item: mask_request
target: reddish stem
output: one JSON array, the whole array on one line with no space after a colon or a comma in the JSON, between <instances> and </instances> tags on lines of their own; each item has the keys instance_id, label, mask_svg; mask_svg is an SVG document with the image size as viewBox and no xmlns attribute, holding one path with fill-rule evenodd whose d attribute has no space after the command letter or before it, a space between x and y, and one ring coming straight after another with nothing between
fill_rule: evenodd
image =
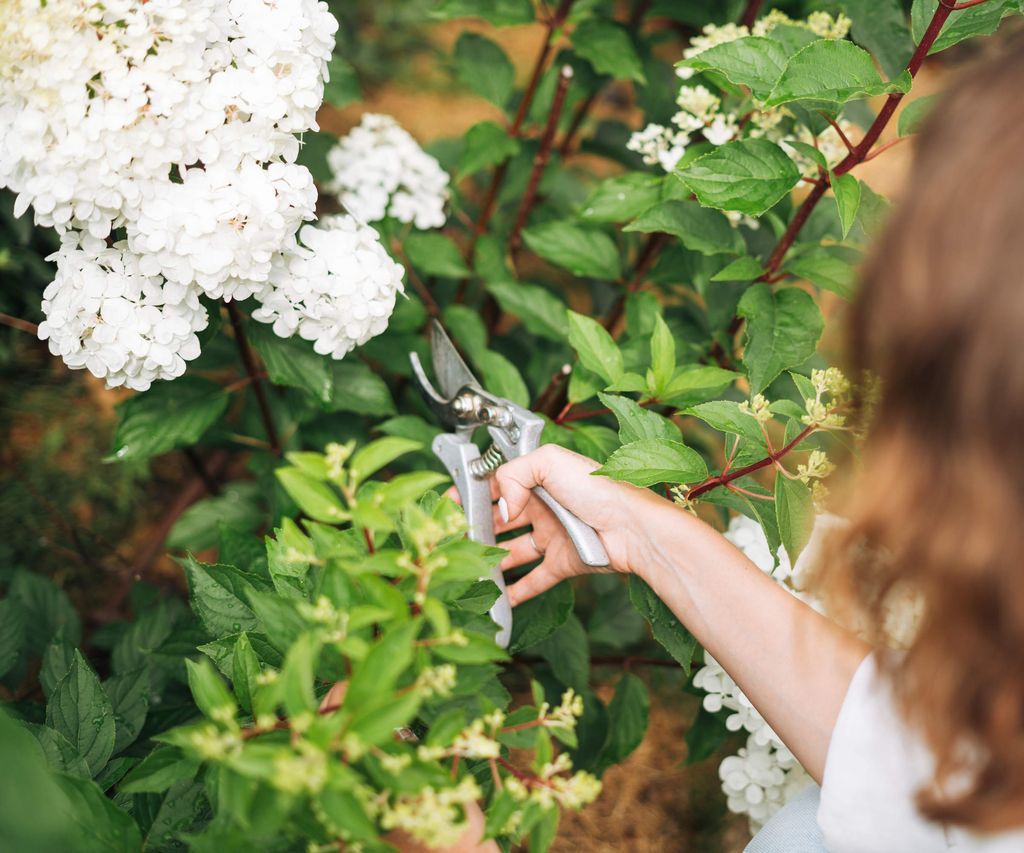
<instances>
[{"instance_id":1,"label":"reddish stem","mask_svg":"<svg viewBox=\"0 0 1024 853\"><path fill-rule=\"evenodd\" d=\"M567 90L573 76L572 66L565 65L560 70L559 79L537 153L535 157L530 177L519 207L513 229L509 238L509 251L513 259L521 246L521 232L536 201L538 188L545 169L549 160L559 119L563 109Z\"/></svg>"},{"instance_id":2,"label":"reddish stem","mask_svg":"<svg viewBox=\"0 0 1024 853\"><path fill-rule=\"evenodd\" d=\"M34 336L38 335L38 326L32 322L3 313L0 313L0 324L26 332Z\"/></svg>"},{"instance_id":3,"label":"reddish stem","mask_svg":"<svg viewBox=\"0 0 1024 853\"><path fill-rule=\"evenodd\" d=\"M226 305L238 350L247 374L252 380L251 384L257 401L259 410L271 449L274 455L280 455L281 446L262 382L258 379L260 372L244 331L241 313L235 302L227 302Z\"/></svg>"},{"instance_id":4,"label":"reddish stem","mask_svg":"<svg viewBox=\"0 0 1024 853\"><path fill-rule=\"evenodd\" d=\"M816 430L816 426L811 425L806 427L793 439L781 449L769 455L763 459L737 469L729 473L723 473L710 477L701 483L691 488L687 493L687 498L693 500L714 489L732 482L737 479L774 464L789 453L809 435Z\"/></svg>"},{"instance_id":5,"label":"reddish stem","mask_svg":"<svg viewBox=\"0 0 1024 853\"><path fill-rule=\"evenodd\" d=\"M758 17L764 0L749 0L748 4L740 20L741 25L749 27L755 23Z\"/></svg>"}]
</instances>

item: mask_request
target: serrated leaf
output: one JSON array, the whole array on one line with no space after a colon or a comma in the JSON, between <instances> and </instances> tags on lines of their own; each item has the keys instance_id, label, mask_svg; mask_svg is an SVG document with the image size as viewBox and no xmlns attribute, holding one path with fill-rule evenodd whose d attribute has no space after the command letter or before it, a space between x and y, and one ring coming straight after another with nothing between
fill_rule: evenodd
<instances>
[{"instance_id":1,"label":"serrated leaf","mask_svg":"<svg viewBox=\"0 0 1024 853\"><path fill-rule=\"evenodd\" d=\"M748 87L757 99L763 100L767 98L785 68L789 55L782 43L773 39L755 36L749 36L709 48L692 58L679 63L699 71L714 71L720 73L733 83Z\"/></svg>"},{"instance_id":2,"label":"serrated leaf","mask_svg":"<svg viewBox=\"0 0 1024 853\"><path fill-rule=\"evenodd\" d=\"M396 411L388 386L384 379L364 363L347 360L341 361L320 357L322 361L328 363L331 376L331 385L330 398L325 407L331 411L344 411L379 417Z\"/></svg>"},{"instance_id":3,"label":"serrated leaf","mask_svg":"<svg viewBox=\"0 0 1024 853\"><path fill-rule=\"evenodd\" d=\"M189 555L182 563L189 583L190 601L193 610L211 636L219 637L245 630L258 630L258 620L248 604L248 597L254 588L248 577L239 570L230 566L201 564Z\"/></svg>"},{"instance_id":4,"label":"serrated leaf","mask_svg":"<svg viewBox=\"0 0 1024 853\"><path fill-rule=\"evenodd\" d=\"M404 624L390 629L372 648L353 673L346 695L345 704L357 709L392 691L403 672L411 665L415 648L413 642L422 626L421 620L412 620Z\"/></svg>"},{"instance_id":5,"label":"serrated leaf","mask_svg":"<svg viewBox=\"0 0 1024 853\"><path fill-rule=\"evenodd\" d=\"M504 107L512 91L514 79L514 67L502 48L493 41L476 33L463 32L456 43L454 57L456 74L459 80L471 90L500 107Z\"/></svg>"},{"instance_id":6,"label":"serrated leaf","mask_svg":"<svg viewBox=\"0 0 1024 853\"><path fill-rule=\"evenodd\" d=\"M1013 0L990 0L981 4L951 13L930 50L929 55L942 51L966 39L981 35L990 35L995 32L1004 16L1021 10ZM914 42L919 44L938 7L938 0L914 0L911 9L911 29Z\"/></svg>"},{"instance_id":7,"label":"serrated leaf","mask_svg":"<svg viewBox=\"0 0 1024 853\"><path fill-rule=\"evenodd\" d=\"M853 294L856 281L855 271L852 265L823 251L819 251L801 255L785 265L785 271L805 280L809 281L821 288L835 293L845 299L850 299Z\"/></svg>"},{"instance_id":8,"label":"serrated leaf","mask_svg":"<svg viewBox=\"0 0 1024 853\"><path fill-rule=\"evenodd\" d=\"M569 343L577 353L584 368L597 374L608 383L613 383L621 377L624 370L622 352L607 330L594 319L569 310L568 314L569 328Z\"/></svg>"},{"instance_id":9,"label":"serrated leaf","mask_svg":"<svg viewBox=\"0 0 1024 853\"><path fill-rule=\"evenodd\" d=\"M647 688L641 680L630 673L625 673L616 686L615 693L608 707L609 720L608 733L608 740L601 757L601 766L608 766L622 762L638 747L643 740L649 723L649 698Z\"/></svg>"},{"instance_id":10,"label":"serrated leaf","mask_svg":"<svg viewBox=\"0 0 1024 853\"><path fill-rule=\"evenodd\" d=\"M780 537L792 564L794 564L809 540L814 523L814 508L810 490L801 482L787 478L781 474L777 474L775 485L775 501Z\"/></svg>"},{"instance_id":11,"label":"serrated leaf","mask_svg":"<svg viewBox=\"0 0 1024 853\"><path fill-rule=\"evenodd\" d=\"M487 289L495 298L503 311L519 317L528 331L557 342L564 342L568 335L568 326L567 309L565 303L545 288L541 286L511 281L494 281L486 284Z\"/></svg>"},{"instance_id":12,"label":"serrated leaf","mask_svg":"<svg viewBox=\"0 0 1024 853\"><path fill-rule=\"evenodd\" d=\"M16 572L8 588L6 601L12 602L22 613L25 635L25 647L30 654L41 656L53 637L59 632L75 646L79 642L81 627L78 615L65 593L50 579L41 575L22 570Z\"/></svg>"},{"instance_id":13,"label":"serrated leaf","mask_svg":"<svg viewBox=\"0 0 1024 853\"><path fill-rule=\"evenodd\" d=\"M746 343L743 359L750 381L753 395L762 392L769 383L784 370L798 365L814 354L823 329L823 318L815 302L806 292L793 288L782 288L774 292L766 283L752 285L744 294L737 307L737 314L747 320Z\"/></svg>"},{"instance_id":14,"label":"serrated leaf","mask_svg":"<svg viewBox=\"0 0 1024 853\"><path fill-rule=\"evenodd\" d=\"M210 427L220 419L227 407L230 398L223 388L213 382L197 377L184 376L174 381L155 383L152 388L117 405L118 423L109 459L119 461L148 458L176 448L196 444Z\"/></svg>"},{"instance_id":15,"label":"serrated leaf","mask_svg":"<svg viewBox=\"0 0 1024 853\"><path fill-rule=\"evenodd\" d=\"M296 467L281 467L274 472L280 484L304 514L318 521L336 523L347 518L348 514L341 502L341 498L329 485L312 477Z\"/></svg>"},{"instance_id":16,"label":"serrated leaf","mask_svg":"<svg viewBox=\"0 0 1024 853\"><path fill-rule=\"evenodd\" d=\"M704 479L707 475L706 465L698 453L680 442L657 438L646 438L632 442L615 451L595 474L645 487L661 483L689 483Z\"/></svg>"},{"instance_id":17,"label":"serrated leaf","mask_svg":"<svg viewBox=\"0 0 1024 853\"><path fill-rule=\"evenodd\" d=\"M589 685L590 670L589 647L586 631L575 614L570 613L565 622L550 636L535 646L537 653L550 664L555 675L561 683L578 691L586 690Z\"/></svg>"},{"instance_id":18,"label":"serrated leaf","mask_svg":"<svg viewBox=\"0 0 1024 853\"><path fill-rule=\"evenodd\" d=\"M394 436L387 436L362 446L353 455L349 463L349 469L355 482L359 483L400 457L411 452L422 449L423 445L416 441Z\"/></svg>"},{"instance_id":19,"label":"serrated leaf","mask_svg":"<svg viewBox=\"0 0 1024 853\"><path fill-rule=\"evenodd\" d=\"M711 277L710 281L717 282L722 281L731 282L735 281L742 282L752 281L760 277L764 272L763 267L756 259L748 255L744 255L728 264Z\"/></svg>"},{"instance_id":20,"label":"serrated leaf","mask_svg":"<svg viewBox=\"0 0 1024 853\"><path fill-rule=\"evenodd\" d=\"M412 231L404 240L402 248L412 265L423 275L453 278L461 278L469 275L469 271L458 248L449 236L435 232Z\"/></svg>"},{"instance_id":21,"label":"serrated leaf","mask_svg":"<svg viewBox=\"0 0 1024 853\"><path fill-rule=\"evenodd\" d=\"M907 92L912 82L909 75L901 75L889 83L882 80L869 53L849 41L838 39L820 39L809 44L800 50L790 59L765 104L770 107L801 100L825 101L839 104L854 99L894 92Z\"/></svg>"},{"instance_id":22,"label":"serrated leaf","mask_svg":"<svg viewBox=\"0 0 1024 853\"><path fill-rule=\"evenodd\" d=\"M842 231L843 239L847 236L855 220L860 203L861 193L861 183L852 175L847 173L842 175L831 174L830 179L831 187L837 204Z\"/></svg>"},{"instance_id":23,"label":"serrated leaf","mask_svg":"<svg viewBox=\"0 0 1024 853\"><path fill-rule=\"evenodd\" d=\"M696 201L675 199L663 202L647 211L624 228L623 231L648 233L655 232L667 233L678 238L687 248L705 255L728 254L737 254L743 251L743 242L738 232L730 226L727 218L721 212L701 207Z\"/></svg>"},{"instance_id":24,"label":"serrated leaf","mask_svg":"<svg viewBox=\"0 0 1024 853\"><path fill-rule=\"evenodd\" d=\"M687 365L680 368L659 397L662 403L682 406L704 401L721 393L739 377L738 373L711 365Z\"/></svg>"},{"instance_id":25,"label":"serrated leaf","mask_svg":"<svg viewBox=\"0 0 1024 853\"><path fill-rule=\"evenodd\" d=\"M547 592L519 605L516 609L509 652L514 654L531 647L551 636L568 618L573 608L574 597L571 585L563 581Z\"/></svg>"},{"instance_id":26,"label":"serrated leaf","mask_svg":"<svg viewBox=\"0 0 1024 853\"><path fill-rule=\"evenodd\" d=\"M669 329L662 316L658 313L655 320L655 327L651 337L650 347L651 351L651 368L655 384L654 396L659 396L674 376L676 364L676 352L675 341Z\"/></svg>"},{"instance_id":27,"label":"serrated leaf","mask_svg":"<svg viewBox=\"0 0 1024 853\"><path fill-rule=\"evenodd\" d=\"M231 674L233 690L240 706L246 711L252 711L252 698L257 685L257 678L263 670L247 633L242 631L235 643L231 661Z\"/></svg>"},{"instance_id":28,"label":"serrated leaf","mask_svg":"<svg viewBox=\"0 0 1024 853\"><path fill-rule=\"evenodd\" d=\"M204 550L215 546L219 540L219 525L223 523L242 530L253 530L259 526L265 517L264 493L256 482L239 480L225 484L217 495L212 495L195 502L178 518L167 537L166 548L174 549Z\"/></svg>"},{"instance_id":29,"label":"serrated leaf","mask_svg":"<svg viewBox=\"0 0 1024 853\"><path fill-rule=\"evenodd\" d=\"M738 402L721 400L703 403L689 408L685 413L698 418L716 430L739 436L759 447L765 447L764 437L756 419L751 414L740 411Z\"/></svg>"},{"instance_id":30,"label":"serrated leaf","mask_svg":"<svg viewBox=\"0 0 1024 853\"><path fill-rule=\"evenodd\" d=\"M489 391L499 397L506 398L523 407L530 407L530 393L519 371L511 361L499 353L492 351L487 351L480 354L477 361L484 385Z\"/></svg>"},{"instance_id":31,"label":"serrated leaf","mask_svg":"<svg viewBox=\"0 0 1024 853\"><path fill-rule=\"evenodd\" d=\"M311 394L315 399L324 404L331 403L333 388L332 360L316 353L311 343L296 337L282 338L276 335L271 327L263 323L249 323L247 329L248 338L261 357L271 382L303 390Z\"/></svg>"},{"instance_id":32,"label":"serrated leaf","mask_svg":"<svg viewBox=\"0 0 1024 853\"><path fill-rule=\"evenodd\" d=\"M544 259L577 275L609 280L619 279L621 275L621 262L618 250L612 238L604 232L578 226L564 222L550 222L524 229L522 236L528 248Z\"/></svg>"},{"instance_id":33,"label":"serrated leaf","mask_svg":"<svg viewBox=\"0 0 1024 853\"><path fill-rule=\"evenodd\" d=\"M632 172L602 180L579 210L581 219L594 222L623 222L635 218L660 201L664 179L644 173Z\"/></svg>"},{"instance_id":34,"label":"serrated leaf","mask_svg":"<svg viewBox=\"0 0 1024 853\"><path fill-rule=\"evenodd\" d=\"M885 74L891 78L897 75L905 68L913 53L914 46L908 26L907 19L901 0L844 0L844 11L852 19L851 38L874 56Z\"/></svg>"},{"instance_id":35,"label":"serrated leaf","mask_svg":"<svg viewBox=\"0 0 1024 853\"><path fill-rule=\"evenodd\" d=\"M765 139L744 139L727 143L690 163L677 174L697 197L702 205L723 210L738 211L754 217L760 216L787 195L800 179L800 171L789 156L777 145Z\"/></svg>"},{"instance_id":36,"label":"serrated leaf","mask_svg":"<svg viewBox=\"0 0 1024 853\"><path fill-rule=\"evenodd\" d=\"M96 775L106 764L113 750L115 741L115 724L113 708L97 676L80 653L76 650L73 665L57 685L47 702L46 713L46 724L65 737L75 748L85 761L92 775Z\"/></svg>"},{"instance_id":37,"label":"serrated leaf","mask_svg":"<svg viewBox=\"0 0 1024 853\"><path fill-rule=\"evenodd\" d=\"M39 676L39 680L45 696L49 697L53 690L73 666L75 657L75 646L63 638L62 634L58 632L44 654Z\"/></svg>"},{"instance_id":38,"label":"serrated leaf","mask_svg":"<svg viewBox=\"0 0 1024 853\"><path fill-rule=\"evenodd\" d=\"M606 19L591 16L578 25L572 35L573 48L575 53L589 62L598 74L607 74L619 79L627 79L642 83L646 82L642 62L635 48L633 40L625 28Z\"/></svg>"},{"instance_id":39,"label":"serrated leaf","mask_svg":"<svg viewBox=\"0 0 1024 853\"><path fill-rule=\"evenodd\" d=\"M204 657L197 661L185 659L189 687L197 706L207 716L215 719L224 713L234 714L237 709L235 700L210 660Z\"/></svg>"},{"instance_id":40,"label":"serrated leaf","mask_svg":"<svg viewBox=\"0 0 1024 853\"><path fill-rule=\"evenodd\" d=\"M533 23L534 19L534 10L530 0L441 0L437 7L430 11L430 17L446 20L462 17L476 17L484 19L497 26L504 26Z\"/></svg>"},{"instance_id":41,"label":"serrated leaf","mask_svg":"<svg viewBox=\"0 0 1024 853\"><path fill-rule=\"evenodd\" d=\"M630 598L633 604L651 625L653 636L680 665L685 673L689 674L695 649L697 645L696 640L666 605L659 599L651 588L636 575L630 575L629 580Z\"/></svg>"},{"instance_id":42,"label":"serrated leaf","mask_svg":"<svg viewBox=\"0 0 1024 853\"><path fill-rule=\"evenodd\" d=\"M141 668L134 671L110 677L103 685L113 708L115 724L115 735L114 754L119 753L134 742L141 732L148 712L150 696L150 680L148 668Z\"/></svg>"},{"instance_id":43,"label":"serrated leaf","mask_svg":"<svg viewBox=\"0 0 1024 853\"><path fill-rule=\"evenodd\" d=\"M57 774L54 778L69 801L72 819L78 826L76 851L83 853L136 853L143 847L138 826L131 816L116 806L93 781L78 778L64 774Z\"/></svg>"},{"instance_id":44,"label":"serrated leaf","mask_svg":"<svg viewBox=\"0 0 1024 853\"><path fill-rule=\"evenodd\" d=\"M177 782L194 778L200 764L195 760L187 757L177 746L161 745L143 759L121 782L118 790L124 793L159 793L168 789Z\"/></svg>"},{"instance_id":45,"label":"serrated leaf","mask_svg":"<svg viewBox=\"0 0 1024 853\"><path fill-rule=\"evenodd\" d=\"M680 430L671 420L645 408L629 398L608 394L598 394L601 403L615 414L619 425L618 439L624 445L641 439L652 438L661 438L677 441L681 439Z\"/></svg>"},{"instance_id":46,"label":"serrated leaf","mask_svg":"<svg viewBox=\"0 0 1024 853\"><path fill-rule=\"evenodd\" d=\"M937 102L940 96L936 94L927 96L919 97L904 103L898 117L897 125L898 133L901 137L916 133Z\"/></svg>"},{"instance_id":47,"label":"serrated leaf","mask_svg":"<svg viewBox=\"0 0 1024 853\"><path fill-rule=\"evenodd\" d=\"M519 140L511 136L504 128L490 121L482 121L470 128L465 134L463 151L459 163L458 181L482 169L499 165L519 153L521 146Z\"/></svg>"}]
</instances>

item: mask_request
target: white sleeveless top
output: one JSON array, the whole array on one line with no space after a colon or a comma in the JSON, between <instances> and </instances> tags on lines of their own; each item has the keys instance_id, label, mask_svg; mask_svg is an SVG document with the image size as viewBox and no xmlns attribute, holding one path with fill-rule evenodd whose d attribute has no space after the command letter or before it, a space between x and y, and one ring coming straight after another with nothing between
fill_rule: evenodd
<instances>
[{"instance_id":1,"label":"white sleeveless top","mask_svg":"<svg viewBox=\"0 0 1024 853\"><path fill-rule=\"evenodd\" d=\"M917 812L914 803L916 792L931 780L935 760L921 741L901 720L888 686L878 673L874 656L868 656L855 673L840 711L827 753L818 819L829 853L939 853L951 850L960 853L1024 853L1024 803L1021 830L981 836L928 821Z\"/></svg>"}]
</instances>

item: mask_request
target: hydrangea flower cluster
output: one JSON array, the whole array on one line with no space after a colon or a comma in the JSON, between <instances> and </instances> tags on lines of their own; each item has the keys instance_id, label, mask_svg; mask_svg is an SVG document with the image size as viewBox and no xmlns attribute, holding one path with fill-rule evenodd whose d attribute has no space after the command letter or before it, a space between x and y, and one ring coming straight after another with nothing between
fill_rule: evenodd
<instances>
[{"instance_id":1,"label":"hydrangea flower cluster","mask_svg":"<svg viewBox=\"0 0 1024 853\"><path fill-rule=\"evenodd\" d=\"M395 306L397 293L402 292L403 268L391 259L379 241L377 232L347 215L323 217L318 226L304 225L286 248L270 260L266 286L256 294L260 304L253 312L254 319L273 324L274 332L282 337L298 336L314 342L316 352L338 358L383 331Z\"/></svg>"},{"instance_id":2,"label":"hydrangea flower cluster","mask_svg":"<svg viewBox=\"0 0 1024 853\"><path fill-rule=\"evenodd\" d=\"M339 358L385 328L401 286L402 270L387 256L374 231L346 217L332 218L317 228L300 228L315 217L317 194L310 171L296 163L302 132L314 130L338 23L320 0L54 0L15 0L0 23L0 184L17 192L16 215L32 206L37 222L63 234L63 247L52 256L59 270L44 296L40 335L71 368L86 368L109 385L146 390L154 380L176 378L199 353L198 333L208 322L200 297L224 300L258 298L257 319L273 323L277 334L314 340L317 352ZM420 210L421 196L396 195L391 204L421 220L437 221ZM438 165L433 171L413 162L405 171L423 171L419 187L438 182Z\"/></svg>"},{"instance_id":3,"label":"hydrangea flower cluster","mask_svg":"<svg viewBox=\"0 0 1024 853\"><path fill-rule=\"evenodd\" d=\"M727 709L726 727L732 732L747 731L747 744L736 755L727 757L720 765L719 773L730 811L748 816L753 833L794 795L812 780L735 682L714 658L705 651L705 665L694 674L693 685L706 692L702 706L713 714ZM816 602L802 591L812 570L821 556L823 540L843 521L835 516L819 515L811 539L794 566L783 548L779 550L777 564L762 528L750 518L739 516L733 518L725 535L746 557L786 589L814 606Z\"/></svg>"},{"instance_id":4,"label":"hydrangea flower cluster","mask_svg":"<svg viewBox=\"0 0 1024 853\"><path fill-rule=\"evenodd\" d=\"M678 111L667 125L652 123L632 134L627 144L628 149L640 154L645 165L659 166L666 172L673 171L693 141L700 139L717 147L737 138L741 133L750 138L767 138L782 145L805 174L815 173L818 165L787 142L797 141L817 146L832 168L846 155L847 149L839 133L831 126L816 135L806 128L786 121L792 114L784 108L764 108L757 102L748 100L725 109L720 98L702 85L691 86L687 82L696 72L693 68L679 67L676 74L684 81L677 95ZM841 13L835 18L825 12L814 12L805 21L793 20L779 10L773 10L751 28L730 23L720 26L708 24L683 52L684 59L690 59L713 47L752 35L764 36L779 26L797 27L811 31L820 38L841 39L846 37L851 25L850 19ZM734 225L742 223L756 228L756 220L738 214L727 214ZM838 123L845 134L853 126L841 118Z\"/></svg>"},{"instance_id":5,"label":"hydrangea flower cluster","mask_svg":"<svg viewBox=\"0 0 1024 853\"><path fill-rule=\"evenodd\" d=\"M374 223L390 216L403 223L411 223L418 229L424 230L444 226L446 219L444 208L448 198L449 176L440 166L437 160L423 151L413 137L387 115L365 114L360 124L343 137L328 154L328 164L332 172L332 179L326 188L337 195L341 203L348 212L363 222Z\"/></svg>"}]
</instances>

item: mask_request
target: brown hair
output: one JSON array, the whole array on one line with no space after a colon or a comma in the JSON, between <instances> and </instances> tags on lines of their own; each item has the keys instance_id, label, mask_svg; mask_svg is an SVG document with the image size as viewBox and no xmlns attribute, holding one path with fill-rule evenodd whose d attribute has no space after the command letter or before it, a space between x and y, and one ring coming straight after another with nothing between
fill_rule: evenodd
<instances>
[{"instance_id":1,"label":"brown hair","mask_svg":"<svg viewBox=\"0 0 1024 853\"><path fill-rule=\"evenodd\" d=\"M1024 160L1024 49L1017 47L967 69L936 106L921 135L910 182L866 266L859 295L851 311L851 347L855 367L871 371L880 381L857 494L847 511L852 523L839 561L829 570L829 586L849 596L882 644L890 611L913 600L920 606L920 617L905 655L885 655L882 662L907 721L922 734L937 759L936 784L919 793L918 803L925 816L982 831L1004 829L1024 823Z\"/></svg>"}]
</instances>

